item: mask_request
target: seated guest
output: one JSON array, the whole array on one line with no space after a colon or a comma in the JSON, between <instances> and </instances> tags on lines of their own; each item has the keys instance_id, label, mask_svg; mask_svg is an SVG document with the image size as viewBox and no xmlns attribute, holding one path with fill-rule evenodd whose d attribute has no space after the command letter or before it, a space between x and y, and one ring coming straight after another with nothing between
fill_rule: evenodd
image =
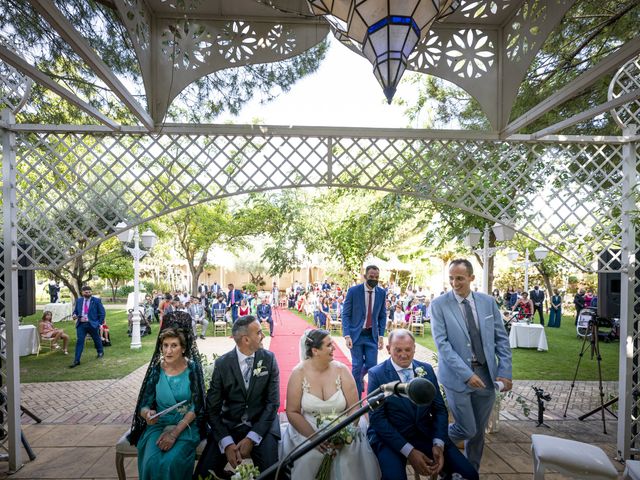
<instances>
[{"instance_id":1,"label":"seated guest","mask_svg":"<svg viewBox=\"0 0 640 480\"><path fill-rule=\"evenodd\" d=\"M269 328L270 336L273 337L274 326L272 316L272 311L271 306L268 302L266 295L262 300L262 303L258 306L257 311L258 320L262 323L262 322L266 322L269 324Z\"/></svg>"},{"instance_id":2,"label":"seated guest","mask_svg":"<svg viewBox=\"0 0 640 480\"><path fill-rule=\"evenodd\" d=\"M278 461L278 442L280 438L280 429L277 412L279 407L279 370L274 354L262 348L263 333L259 322L252 316L244 316L237 319L232 328L232 335L236 344L234 349L216 359L209 390L207 394L207 418L211 429L206 447L198 463L194 477L208 478L211 470L218 478L230 478L231 474L224 469L228 462L234 470L245 458L251 458L258 469L262 472Z\"/></svg>"},{"instance_id":3,"label":"seated guest","mask_svg":"<svg viewBox=\"0 0 640 480\"><path fill-rule=\"evenodd\" d=\"M390 332L387 348L391 358L369 370L368 375L368 388L369 394L382 385L395 381L408 382L419 376L428 379L435 386L436 396L429 406L417 406L408 399L393 395L387 398L384 404L370 414L370 422L368 437L380 465L383 480L407 480L406 467L407 461L422 476L442 475L446 479L451 479L454 473L468 480L479 480L478 473L448 437L448 415L433 368L429 364L414 360L415 348L415 340L412 333L407 330L399 329Z\"/></svg>"},{"instance_id":4,"label":"seated guest","mask_svg":"<svg viewBox=\"0 0 640 480\"><path fill-rule=\"evenodd\" d=\"M158 337L156 348L142 385L136 408L129 440L132 445L137 445L139 479L144 480L155 480L162 479L171 480L182 479L187 480L192 478L196 447L206 434L206 428L204 416L204 400L203 375L196 343L192 334L191 317L187 314L180 311L164 315L163 328ZM173 406L182 401L186 402L166 414L153 418L156 413Z\"/></svg>"},{"instance_id":5,"label":"seated guest","mask_svg":"<svg viewBox=\"0 0 640 480\"><path fill-rule=\"evenodd\" d=\"M288 382L286 411L289 424L282 441L283 457L315 433L318 427L317 420L319 416L335 416L358 402L358 396L355 381L349 369L344 364L333 360L333 352L336 348L327 330L307 330L301 339L301 362L294 369ZM330 479L353 478L375 480L380 478L380 470L363 431L357 428L353 442L336 451L331 467ZM294 463L291 478L297 480L314 480L329 446L323 444L318 449L310 451Z\"/></svg>"},{"instance_id":6,"label":"seated guest","mask_svg":"<svg viewBox=\"0 0 640 480\"><path fill-rule=\"evenodd\" d=\"M52 311L44 311L40 322L38 328L39 333L42 338L53 340L53 345L56 350L60 348L58 342L61 338L63 341L63 350L65 355L68 355L68 351L67 346L68 346L69 336L65 333L63 329L57 328L54 327L52 321Z\"/></svg>"},{"instance_id":7,"label":"seated guest","mask_svg":"<svg viewBox=\"0 0 640 480\"><path fill-rule=\"evenodd\" d=\"M398 302L395 307L393 314L393 327L398 328L406 328L407 325L405 312L403 310L401 302Z\"/></svg>"},{"instance_id":8,"label":"seated guest","mask_svg":"<svg viewBox=\"0 0 640 480\"><path fill-rule=\"evenodd\" d=\"M192 319L193 333L196 338L197 336L197 325L200 324L201 326L201 333L200 338L205 340L205 334L209 323L206 317L204 308L200 301L199 297L192 297L192 300L188 309L188 313L189 313Z\"/></svg>"},{"instance_id":9,"label":"seated guest","mask_svg":"<svg viewBox=\"0 0 640 480\"><path fill-rule=\"evenodd\" d=\"M219 295L216 300L216 302L212 304L211 309L211 315L215 322L215 314L216 310L221 310L225 312L226 312L227 308L227 306L223 299L222 295Z\"/></svg>"},{"instance_id":10,"label":"seated guest","mask_svg":"<svg viewBox=\"0 0 640 480\"><path fill-rule=\"evenodd\" d=\"M240 305L238 311L238 315L241 316L246 316L250 314L250 308L246 299L243 298L240 302Z\"/></svg>"},{"instance_id":11,"label":"seated guest","mask_svg":"<svg viewBox=\"0 0 640 480\"><path fill-rule=\"evenodd\" d=\"M528 297L528 293L523 291L521 298L517 299L513 307L513 311L519 312L518 319L520 320L527 319L531 319L533 312L533 303Z\"/></svg>"}]
</instances>

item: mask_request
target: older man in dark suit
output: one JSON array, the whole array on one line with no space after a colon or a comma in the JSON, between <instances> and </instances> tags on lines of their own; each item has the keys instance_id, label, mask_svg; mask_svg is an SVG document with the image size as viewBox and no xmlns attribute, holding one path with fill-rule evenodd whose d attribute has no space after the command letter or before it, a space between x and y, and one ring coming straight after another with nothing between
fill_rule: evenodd
<instances>
[{"instance_id":1,"label":"older man in dark suit","mask_svg":"<svg viewBox=\"0 0 640 480\"><path fill-rule=\"evenodd\" d=\"M447 433L448 423L448 415L433 368L429 364L414 360L415 348L415 340L410 331L400 329L390 332L387 348L392 357L369 371L368 391L372 392L383 384L394 382L409 382L418 376L430 381L435 387L436 395L431 404L426 406L417 406L408 399L395 396L388 397L382 407L375 410L370 414L370 426L368 432L368 437L375 454L378 458L383 480L407 480L406 463L410 464L422 475L430 476L439 474L448 479L455 473L468 480L478 479L478 473L450 440Z\"/></svg>"},{"instance_id":2,"label":"older man in dark suit","mask_svg":"<svg viewBox=\"0 0 640 480\"><path fill-rule=\"evenodd\" d=\"M232 334L236 344L235 348L217 359L207 397L207 416L211 431L208 437L207 446L201 457L193 477L208 478L210 469L218 478L230 478L231 474L224 470L227 462L234 468L246 458L251 458L260 471L264 471L278 460L278 443L280 436L280 430L277 413L279 406L279 369L273 353L262 348L263 334L259 323L254 316L248 315L239 318L233 325Z\"/></svg>"}]
</instances>

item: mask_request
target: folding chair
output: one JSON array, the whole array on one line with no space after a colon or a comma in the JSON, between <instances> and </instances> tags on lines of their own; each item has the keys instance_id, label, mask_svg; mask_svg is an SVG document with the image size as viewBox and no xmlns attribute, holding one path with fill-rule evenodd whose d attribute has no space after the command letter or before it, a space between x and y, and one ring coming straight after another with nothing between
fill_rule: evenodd
<instances>
[{"instance_id":1,"label":"folding chair","mask_svg":"<svg viewBox=\"0 0 640 480\"><path fill-rule=\"evenodd\" d=\"M225 311L224 309L214 309L214 329L213 333L214 337L220 332L225 336L227 336L228 324L226 320Z\"/></svg>"},{"instance_id":2,"label":"folding chair","mask_svg":"<svg viewBox=\"0 0 640 480\"><path fill-rule=\"evenodd\" d=\"M425 331L422 316L422 311L416 311L411 313L410 322L410 331L415 335L424 336Z\"/></svg>"},{"instance_id":3,"label":"folding chair","mask_svg":"<svg viewBox=\"0 0 640 480\"><path fill-rule=\"evenodd\" d=\"M340 334L342 331L342 322L338 318L337 309L329 309L329 319L328 317L329 324L329 329L330 333L334 332Z\"/></svg>"}]
</instances>

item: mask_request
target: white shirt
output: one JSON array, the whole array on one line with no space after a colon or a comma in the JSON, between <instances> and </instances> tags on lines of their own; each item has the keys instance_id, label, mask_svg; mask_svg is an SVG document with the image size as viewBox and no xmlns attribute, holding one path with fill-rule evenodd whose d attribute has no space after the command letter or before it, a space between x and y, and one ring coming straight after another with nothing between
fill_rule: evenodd
<instances>
[{"instance_id":1,"label":"white shirt","mask_svg":"<svg viewBox=\"0 0 640 480\"><path fill-rule=\"evenodd\" d=\"M365 322L362 326L366 325L366 321L369 303L369 298L373 302L372 307L372 326L374 322L373 317L373 307L375 304L375 297L376 295L375 288L372 289L368 287L368 286L365 282L364 286L365 296ZM372 292L371 295L367 292Z\"/></svg>"},{"instance_id":2,"label":"white shirt","mask_svg":"<svg viewBox=\"0 0 640 480\"><path fill-rule=\"evenodd\" d=\"M470 304L474 319L476 325L479 330L480 328L477 312L472 292L469 292L468 296L464 298L460 296L454 292L454 295L458 303L462 315L463 321L464 319L466 323L466 317L465 308L462 302L465 298Z\"/></svg>"},{"instance_id":3,"label":"white shirt","mask_svg":"<svg viewBox=\"0 0 640 480\"><path fill-rule=\"evenodd\" d=\"M235 351L237 355L239 367L244 379L247 368L249 368L246 362L246 358L252 357L255 362L255 354L248 356L242 353L236 345ZM226 447L234 443L232 436L227 436L222 438L218 444L221 453L224 454ZM247 437L248 438L253 441L255 445L259 445L261 443L262 437L252 430L248 432Z\"/></svg>"},{"instance_id":4,"label":"white shirt","mask_svg":"<svg viewBox=\"0 0 640 480\"><path fill-rule=\"evenodd\" d=\"M398 366L391 358L390 361L397 374L401 382L405 377L404 373L405 368ZM413 449L413 445L408 442L401 448L400 452L407 458ZM444 440L437 438L433 438L433 446L439 446L444 448ZM413 368L413 363L410 368L409 377L409 381L415 378L415 374Z\"/></svg>"}]
</instances>

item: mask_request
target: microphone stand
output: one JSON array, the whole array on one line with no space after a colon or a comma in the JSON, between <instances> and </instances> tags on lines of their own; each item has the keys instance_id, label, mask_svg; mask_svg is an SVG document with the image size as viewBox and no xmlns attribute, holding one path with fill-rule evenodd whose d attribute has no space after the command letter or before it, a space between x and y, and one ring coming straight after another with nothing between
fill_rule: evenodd
<instances>
[{"instance_id":1,"label":"microphone stand","mask_svg":"<svg viewBox=\"0 0 640 480\"><path fill-rule=\"evenodd\" d=\"M289 480L290 470L295 461L331 437L336 433L369 411L373 411L384 403L387 395L384 393L379 393L370 399L368 404L363 406L335 425L323 432L317 435L304 446L296 450L289 456L269 468L260 474L257 480L265 480L280 468L281 472L276 480Z\"/></svg>"}]
</instances>

